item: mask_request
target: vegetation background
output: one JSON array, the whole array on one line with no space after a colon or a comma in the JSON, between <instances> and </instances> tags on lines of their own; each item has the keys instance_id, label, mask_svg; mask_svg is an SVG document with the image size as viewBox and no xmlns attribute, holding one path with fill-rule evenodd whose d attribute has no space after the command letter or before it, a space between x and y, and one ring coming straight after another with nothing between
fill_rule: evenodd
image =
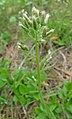
<instances>
[{"instance_id":1,"label":"vegetation background","mask_svg":"<svg viewBox=\"0 0 72 119\"><path fill-rule=\"evenodd\" d=\"M24 9L30 16L33 6L34 6L41 11L45 10L46 12L50 14L50 17L47 25L48 29L48 30L53 29L55 29L53 33L49 35L49 36L43 44L42 41L39 45L39 50L40 50L39 54L41 59L40 64L43 60L44 66L42 69L43 71L41 74L41 86L44 100L56 119L72 119L72 0L0 0L0 119L48 119L46 115L45 109L43 109L41 104L40 103L40 96L38 92L37 83L38 85L37 78L36 66L35 57L35 51L34 44L33 40L29 37L27 33L25 33L23 29L19 27L19 16L20 18L19 12ZM23 48L24 44L25 45L28 47L30 51L29 52ZM21 43L22 47L18 49L18 43ZM31 35L33 35L33 33L31 30ZM50 50L50 55L48 54L49 52ZM54 119L52 118L54 117L50 118L49 119ZM52 59L49 58L52 57Z\"/></svg>"}]
</instances>

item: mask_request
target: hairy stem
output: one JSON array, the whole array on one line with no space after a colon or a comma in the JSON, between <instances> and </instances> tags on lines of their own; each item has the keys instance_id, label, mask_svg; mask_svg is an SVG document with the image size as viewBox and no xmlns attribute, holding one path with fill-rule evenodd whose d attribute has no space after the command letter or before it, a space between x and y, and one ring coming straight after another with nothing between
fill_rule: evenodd
<instances>
[{"instance_id":1,"label":"hairy stem","mask_svg":"<svg viewBox=\"0 0 72 119\"><path fill-rule=\"evenodd\" d=\"M37 70L37 74L38 78L37 76L38 80L38 88L40 96L40 102L43 109L43 112L46 114L47 118L48 119L57 119L55 117L49 108L50 107L46 107L48 106L46 105L42 94L41 83L40 70L39 57L39 41L38 43L39 38L37 32L36 34L35 44L36 54L36 60Z\"/></svg>"},{"instance_id":2,"label":"hairy stem","mask_svg":"<svg viewBox=\"0 0 72 119\"><path fill-rule=\"evenodd\" d=\"M36 32L36 40L35 44L36 54L36 60L37 70L37 74L38 78L37 76L38 80L38 85L39 93L41 93L41 85L40 72L39 59L39 49L38 36Z\"/></svg>"}]
</instances>

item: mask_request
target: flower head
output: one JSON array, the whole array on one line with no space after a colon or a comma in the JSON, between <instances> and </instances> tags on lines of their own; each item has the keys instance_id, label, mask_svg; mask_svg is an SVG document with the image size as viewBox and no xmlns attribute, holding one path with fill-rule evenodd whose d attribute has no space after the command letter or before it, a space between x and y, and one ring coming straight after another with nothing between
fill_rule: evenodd
<instances>
[{"instance_id":1,"label":"flower head","mask_svg":"<svg viewBox=\"0 0 72 119\"><path fill-rule=\"evenodd\" d=\"M44 21L46 25L48 22L48 20L50 16L50 14L46 14L45 20Z\"/></svg>"},{"instance_id":2,"label":"flower head","mask_svg":"<svg viewBox=\"0 0 72 119\"><path fill-rule=\"evenodd\" d=\"M35 30L35 31L39 31L37 30L42 29L41 33L42 31L41 35L42 33L41 38L45 38L47 36L52 32L55 30L51 29L49 32L47 26L48 20L50 16L50 14L46 14L46 12L45 11L41 11L41 12L35 7L33 7L32 10L32 15L30 16L28 16L28 14L24 9L21 11L22 15L21 13L22 17L22 20L20 16L20 21L22 22L19 22L19 26L21 26L24 30L29 32L29 28L30 30L31 28Z\"/></svg>"}]
</instances>

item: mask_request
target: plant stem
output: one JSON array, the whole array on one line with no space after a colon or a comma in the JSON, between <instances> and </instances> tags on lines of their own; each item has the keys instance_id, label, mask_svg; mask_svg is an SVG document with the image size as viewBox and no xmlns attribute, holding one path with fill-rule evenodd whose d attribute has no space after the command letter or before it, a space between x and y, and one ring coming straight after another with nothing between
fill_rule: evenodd
<instances>
[{"instance_id":1,"label":"plant stem","mask_svg":"<svg viewBox=\"0 0 72 119\"><path fill-rule=\"evenodd\" d=\"M49 108L48 106L47 108L47 104L46 106L45 102L43 98L41 86L41 82L40 71L39 58L39 40L38 42L39 38L37 32L36 34L35 44L35 48L36 52L35 50L36 54L36 60L37 70L37 74L38 78L37 76L38 80L38 88L40 96L40 102L44 113L46 114L47 118L48 119L56 119L54 115Z\"/></svg>"},{"instance_id":2,"label":"plant stem","mask_svg":"<svg viewBox=\"0 0 72 119\"><path fill-rule=\"evenodd\" d=\"M39 58L39 43L38 39L39 41L38 34L36 33L35 45L36 53L36 59L37 71L38 84L38 89L40 97L40 102L43 108L44 108L45 105L44 100L42 95L41 82L40 71Z\"/></svg>"},{"instance_id":3,"label":"plant stem","mask_svg":"<svg viewBox=\"0 0 72 119\"><path fill-rule=\"evenodd\" d=\"M36 54L36 59L37 71L38 81L38 85L39 93L41 93L41 85L40 72L39 59L39 49L38 36L36 32L36 37L35 42L36 40L35 44Z\"/></svg>"}]
</instances>

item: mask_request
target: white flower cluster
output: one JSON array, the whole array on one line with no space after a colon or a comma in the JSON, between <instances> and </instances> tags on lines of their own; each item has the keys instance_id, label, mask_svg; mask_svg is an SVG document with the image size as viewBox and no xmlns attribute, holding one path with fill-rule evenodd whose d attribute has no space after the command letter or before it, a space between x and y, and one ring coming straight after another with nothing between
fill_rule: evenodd
<instances>
[{"instance_id":1,"label":"white flower cluster","mask_svg":"<svg viewBox=\"0 0 72 119\"><path fill-rule=\"evenodd\" d=\"M37 8L33 7L32 10L32 15L30 16L28 16L28 13L23 9L20 13L19 11L20 16L22 13L22 17L19 17L20 23L19 21L19 26L23 27L24 28L28 28L29 30L29 27L33 27L36 31L38 28L39 24L42 25L47 25L49 17L50 17L50 15L45 13L45 11L41 11L41 13Z\"/></svg>"},{"instance_id":2,"label":"white flower cluster","mask_svg":"<svg viewBox=\"0 0 72 119\"><path fill-rule=\"evenodd\" d=\"M40 37L43 42L44 40L44 38L48 36L50 33L54 32L54 29L51 29L49 32L48 29L47 25L48 27L48 22L50 15L51 14L46 14L46 12L44 11L39 11L37 8L33 7L32 10L32 15L30 16L28 16L28 13L23 9L20 13L19 11L20 17L19 18L20 22L19 20L19 26L21 26L25 31L29 32L29 31L31 28L36 31L40 30L41 28L41 32Z\"/></svg>"}]
</instances>

